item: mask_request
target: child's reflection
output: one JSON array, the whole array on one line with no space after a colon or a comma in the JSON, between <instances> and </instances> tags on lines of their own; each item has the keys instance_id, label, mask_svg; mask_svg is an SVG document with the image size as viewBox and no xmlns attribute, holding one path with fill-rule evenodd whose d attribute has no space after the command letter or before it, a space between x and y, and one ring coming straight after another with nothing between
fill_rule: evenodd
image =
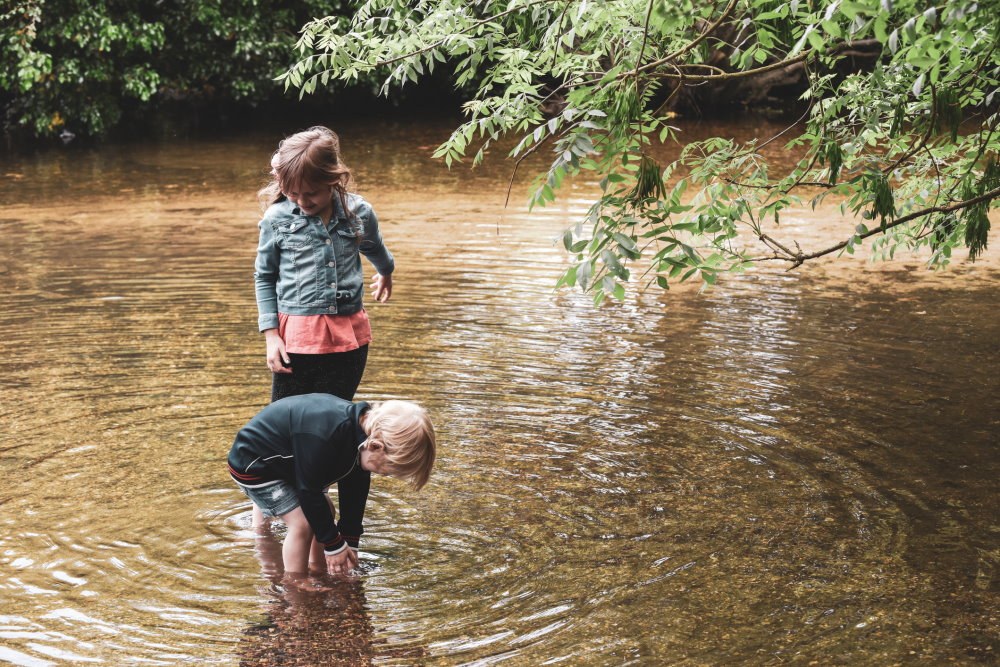
<instances>
[{"instance_id":1,"label":"child's reflection","mask_svg":"<svg viewBox=\"0 0 1000 667\"><path fill-rule=\"evenodd\" d=\"M265 588L265 619L245 630L239 649L241 667L272 667L280 665L297 665L364 666L372 664L375 653L372 643L373 631L367 611L362 579L356 576L338 577L323 577L322 584L312 591L283 583L284 574L281 543L265 529L257 534L255 551L260 561L262 572L271 585Z\"/></svg>"}]
</instances>

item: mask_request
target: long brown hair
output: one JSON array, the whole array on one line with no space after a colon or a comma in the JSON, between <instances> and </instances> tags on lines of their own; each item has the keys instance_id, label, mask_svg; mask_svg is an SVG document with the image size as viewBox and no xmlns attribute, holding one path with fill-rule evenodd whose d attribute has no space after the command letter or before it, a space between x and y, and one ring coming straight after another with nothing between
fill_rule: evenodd
<instances>
[{"instance_id":1,"label":"long brown hair","mask_svg":"<svg viewBox=\"0 0 1000 667\"><path fill-rule=\"evenodd\" d=\"M314 126L283 139L271 160L271 181L257 193L263 209L286 198L283 191L291 187L305 183L332 187L336 191L344 211L350 217L354 217L347 205L347 187L351 179L351 170L341 161L339 137L331 130L323 126Z\"/></svg>"}]
</instances>

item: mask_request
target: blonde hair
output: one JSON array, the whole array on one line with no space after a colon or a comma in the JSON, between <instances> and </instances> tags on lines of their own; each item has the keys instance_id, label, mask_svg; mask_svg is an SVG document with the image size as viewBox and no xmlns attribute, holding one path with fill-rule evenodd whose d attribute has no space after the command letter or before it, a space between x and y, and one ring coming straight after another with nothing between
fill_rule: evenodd
<instances>
[{"instance_id":1,"label":"blonde hair","mask_svg":"<svg viewBox=\"0 0 1000 667\"><path fill-rule=\"evenodd\" d=\"M436 439L434 427L426 410L415 403L399 400L389 400L382 402L374 403L365 416L364 427L370 438L381 442L384 446L386 459L394 472L393 476L407 480L416 491L422 488L430 477L436 455Z\"/></svg>"},{"instance_id":2,"label":"blonde hair","mask_svg":"<svg viewBox=\"0 0 1000 667\"><path fill-rule=\"evenodd\" d=\"M347 187L351 179L351 170L341 161L339 138L332 130L323 126L314 126L283 139L279 144L278 149L271 157L271 181L257 193L263 209L284 199L284 191L304 183L332 187L340 197L343 210L350 215L346 200Z\"/></svg>"}]
</instances>

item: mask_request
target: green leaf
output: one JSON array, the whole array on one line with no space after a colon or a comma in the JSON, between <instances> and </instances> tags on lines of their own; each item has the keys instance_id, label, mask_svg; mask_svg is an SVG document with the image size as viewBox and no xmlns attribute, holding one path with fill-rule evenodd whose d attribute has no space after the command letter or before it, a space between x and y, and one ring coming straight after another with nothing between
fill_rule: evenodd
<instances>
[{"instance_id":1,"label":"green leaf","mask_svg":"<svg viewBox=\"0 0 1000 667\"><path fill-rule=\"evenodd\" d=\"M589 261L584 261L577 266L577 283L582 290L586 291L589 286L589 281L592 269L592 263Z\"/></svg>"}]
</instances>

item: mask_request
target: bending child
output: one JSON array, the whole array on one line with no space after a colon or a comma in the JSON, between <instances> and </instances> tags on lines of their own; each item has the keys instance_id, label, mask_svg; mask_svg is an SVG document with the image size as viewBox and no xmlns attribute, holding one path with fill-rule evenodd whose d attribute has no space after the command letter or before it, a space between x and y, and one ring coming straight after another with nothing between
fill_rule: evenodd
<instances>
[{"instance_id":1,"label":"bending child","mask_svg":"<svg viewBox=\"0 0 1000 667\"><path fill-rule=\"evenodd\" d=\"M363 532L363 516L370 486L371 472L407 480L416 491L425 485L430 477L436 452L434 428L426 411L413 402L394 400L370 404L366 402L352 403L329 394L315 393L284 398L268 405L238 432L228 456L229 471L235 482L265 516L280 517L288 528L281 552L286 576L293 582L313 571L345 574L357 566L359 540ZM338 486L339 523L325 490L335 482Z\"/></svg>"}]
</instances>

